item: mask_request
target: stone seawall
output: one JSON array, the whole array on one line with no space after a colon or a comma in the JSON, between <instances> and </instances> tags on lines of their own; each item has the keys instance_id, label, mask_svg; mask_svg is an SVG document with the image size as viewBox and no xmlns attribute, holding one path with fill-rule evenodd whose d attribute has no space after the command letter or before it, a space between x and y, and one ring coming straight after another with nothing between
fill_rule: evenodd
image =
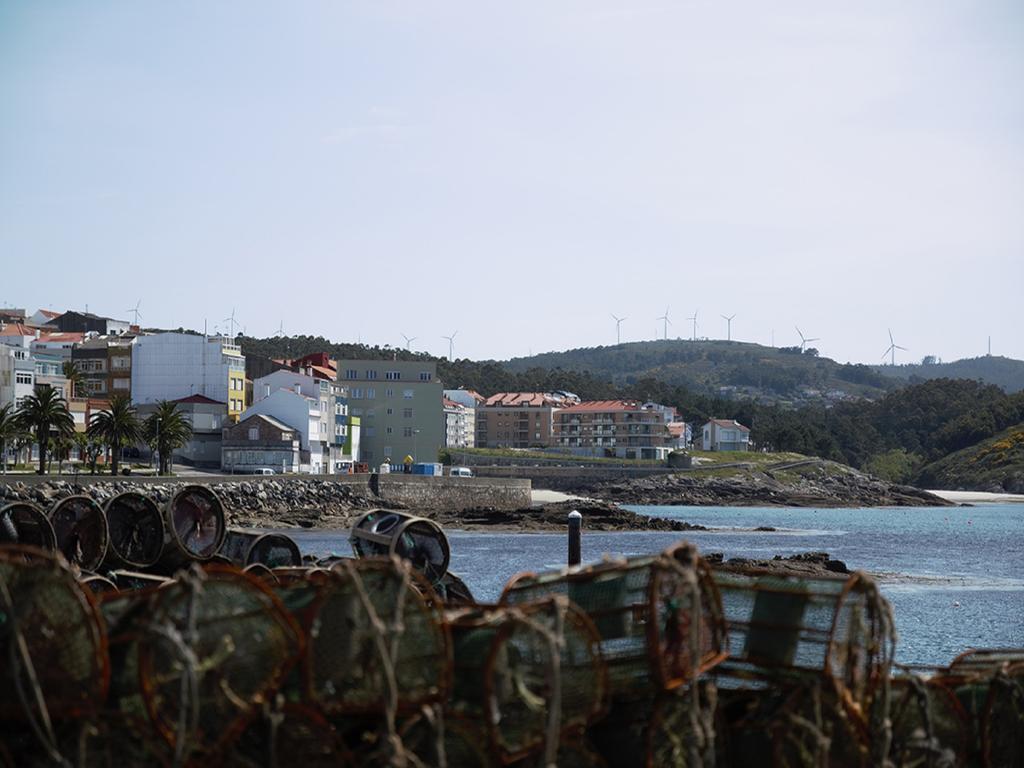
<instances>
[{"instance_id":1,"label":"stone seawall","mask_svg":"<svg viewBox=\"0 0 1024 768\"><path fill-rule=\"evenodd\" d=\"M0 505L19 500L29 501L46 508L56 500L74 494L90 495L101 503L121 492L136 491L150 495L161 503L169 499L177 487L186 484L208 485L221 497L227 508L231 525L299 525L305 527L345 526L356 511L377 506L387 506L425 512L432 511L454 512L485 507L501 510L516 510L529 507L531 502L531 485L528 479L464 478L361 474L336 476L326 479L297 476L214 476L173 478L159 477L119 477L80 475L77 479L70 477L22 476L0 477Z\"/></svg>"},{"instance_id":2,"label":"stone seawall","mask_svg":"<svg viewBox=\"0 0 1024 768\"><path fill-rule=\"evenodd\" d=\"M641 467L635 468L616 466L601 467L593 466L568 467L564 466L492 466L475 466L473 470L479 478L517 478L529 480L534 488L561 491L583 493L597 488L607 483L619 482L669 474L680 471L663 467Z\"/></svg>"}]
</instances>

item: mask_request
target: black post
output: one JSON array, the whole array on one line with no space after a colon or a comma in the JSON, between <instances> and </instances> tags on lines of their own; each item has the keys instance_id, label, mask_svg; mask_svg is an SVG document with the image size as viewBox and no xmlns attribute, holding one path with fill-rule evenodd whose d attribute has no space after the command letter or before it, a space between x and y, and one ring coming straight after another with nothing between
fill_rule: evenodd
<instances>
[{"instance_id":1,"label":"black post","mask_svg":"<svg viewBox=\"0 0 1024 768\"><path fill-rule=\"evenodd\" d=\"M574 510L568 515L568 564L570 567L579 565L581 562L581 542L582 516L578 511Z\"/></svg>"}]
</instances>

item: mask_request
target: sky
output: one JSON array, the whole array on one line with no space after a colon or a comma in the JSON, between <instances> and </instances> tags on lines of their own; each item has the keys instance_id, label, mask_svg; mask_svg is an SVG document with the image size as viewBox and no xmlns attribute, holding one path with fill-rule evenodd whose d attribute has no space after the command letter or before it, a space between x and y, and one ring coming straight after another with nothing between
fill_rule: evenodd
<instances>
[{"instance_id":1,"label":"sky","mask_svg":"<svg viewBox=\"0 0 1024 768\"><path fill-rule=\"evenodd\" d=\"M342 341L397 345L446 356L454 332L456 357L497 358L615 342L615 313L625 342L661 336L667 306L670 337L691 337L695 311L698 337L723 338L731 314L733 339L783 346L798 343L797 325L824 355L843 361L881 363L891 327L903 361L973 357L987 352L1024 359L1024 5L1014 0L741 2L347 2L0 0L0 305L84 309L126 320L137 303L143 326L226 330L231 312L248 335L311 334Z\"/></svg>"}]
</instances>

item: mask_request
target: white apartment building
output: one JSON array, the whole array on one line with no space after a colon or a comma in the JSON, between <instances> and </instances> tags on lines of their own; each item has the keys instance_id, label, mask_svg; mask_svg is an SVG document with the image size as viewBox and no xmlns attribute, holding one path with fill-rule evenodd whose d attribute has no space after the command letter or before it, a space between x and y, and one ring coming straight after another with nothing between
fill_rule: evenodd
<instances>
[{"instance_id":1,"label":"white apartment building","mask_svg":"<svg viewBox=\"0 0 1024 768\"><path fill-rule=\"evenodd\" d=\"M34 393L35 377L35 364L28 350L22 347L4 345L0 345L0 406L10 404L13 410L17 408L22 399Z\"/></svg>"},{"instance_id":2,"label":"white apartment building","mask_svg":"<svg viewBox=\"0 0 1024 768\"><path fill-rule=\"evenodd\" d=\"M228 338L171 332L137 337L132 348L131 363L131 394L133 402L140 405L167 400L176 400L198 394L228 404L228 418L235 420L245 411L245 361L239 346Z\"/></svg>"},{"instance_id":3,"label":"white apartment building","mask_svg":"<svg viewBox=\"0 0 1024 768\"><path fill-rule=\"evenodd\" d=\"M472 448L475 444L475 410L445 397L442 402L445 424L445 447L452 448Z\"/></svg>"},{"instance_id":4,"label":"white apartment building","mask_svg":"<svg viewBox=\"0 0 1024 768\"><path fill-rule=\"evenodd\" d=\"M254 402L246 412L246 418L255 415L262 415L270 417L294 429L299 436L300 444L299 473L325 474L331 470L330 454L324 450L324 445L330 435L327 431L328 414L321 412L321 399L306 396L296 389L278 388Z\"/></svg>"}]
</instances>

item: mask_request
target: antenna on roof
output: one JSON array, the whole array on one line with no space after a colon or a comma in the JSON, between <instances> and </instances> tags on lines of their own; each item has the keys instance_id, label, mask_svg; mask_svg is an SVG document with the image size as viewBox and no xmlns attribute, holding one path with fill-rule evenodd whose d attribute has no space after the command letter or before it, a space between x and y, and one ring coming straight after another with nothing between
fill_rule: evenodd
<instances>
[{"instance_id":1,"label":"antenna on roof","mask_svg":"<svg viewBox=\"0 0 1024 768\"><path fill-rule=\"evenodd\" d=\"M692 340L696 342L697 322L698 310L696 310L693 316L686 319L692 321L693 325Z\"/></svg>"},{"instance_id":2,"label":"antenna on roof","mask_svg":"<svg viewBox=\"0 0 1024 768\"><path fill-rule=\"evenodd\" d=\"M417 339L417 337L411 337L404 335L406 334L401 334L406 341L406 345L407 351L411 350L411 343Z\"/></svg>"},{"instance_id":3,"label":"antenna on roof","mask_svg":"<svg viewBox=\"0 0 1024 768\"><path fill-rule=\"evenodd\" d=\"M663 321L664 329L664 339L667 340L667 329L671 322L668 316L669 314L669 307L666 307L664 315L655 319Z\"/></svg>"},{"instance_id":4,"label":"antenna on roof","mask_svg":"<svg viewBox=\"0 0 1024 768\"><path fill-rule=\"evenodd\" d=\"M449 341L449 355L448 359L451 363L454 359L454 339L459 331L457 330L450 336L441 336Z\"/></svg>"},{"instance_id":5,"label":"antenna on roof","mask_svg":"<svg viewBox=\"0 0 1024 768\"><path fill-rule=\"evenodd\" d=\"M736 317L735 313L734 315L730 316L721 315L721 317L727 321L727 341L731 341L731 321Z\"/></svg>"},{"instance_id":6,"label":"antenna on roof","mask_svg":"<svg viewBox=\"0 0 1024 768\"><path fill-rule=\"evenodd\" d=\"M628 318L624 317L620 318L612 313L611 315L616 322L617 344L621 344L621 338L620 327L622 322Z\"/></svg>"},{"instance_id":7,"label":"antenna on roof","mask_svg":"<svg viewBox=\"0 0 1024 768\"><path fill-rule=\"evenodd\" d=\"M280 338L284 336L283 327L283 319L279 322L279 327L274 335L276 338Z\"/></svg>"},{"instance_id":8,"label":"antenna on roof","mask_svg":"<svg viewBox=\"0 0 1024 768\"><path fill-rule=\"evenodd\" d=\"M799 328L795 326L797 332L801 339L800 349L801 353L804 352L805 348L808 343L821 340L818 338L806 338L802 333Z\"/></svg>"},{"instance_id":9,"label":"antenna on roof","mask_svg":"<svg viewBox=\"0 0 1024 768\"><path fill-rule=\"evenodd\" d=\"M129 314L134 314L135 316L134 324L138 326L141 315L139 311L139 307L141 304L141 298L137 303L133 309L125 310Z\"/></svg>"},{"instance_id":10,"label":"antenna on roof","mask_svg":"<svg viewBox=\"0 0 1024 768\"><path fill-rule=\"evenodd\" d=\"M892 329L888 329L890 341L890 347L883 353L882 357L883 361L886 355L891 355L891 365L895 367L895 351L898 349L904 351L910 351L903 347L895 344L891 330Z\"/></svg>"}]
</instances>

